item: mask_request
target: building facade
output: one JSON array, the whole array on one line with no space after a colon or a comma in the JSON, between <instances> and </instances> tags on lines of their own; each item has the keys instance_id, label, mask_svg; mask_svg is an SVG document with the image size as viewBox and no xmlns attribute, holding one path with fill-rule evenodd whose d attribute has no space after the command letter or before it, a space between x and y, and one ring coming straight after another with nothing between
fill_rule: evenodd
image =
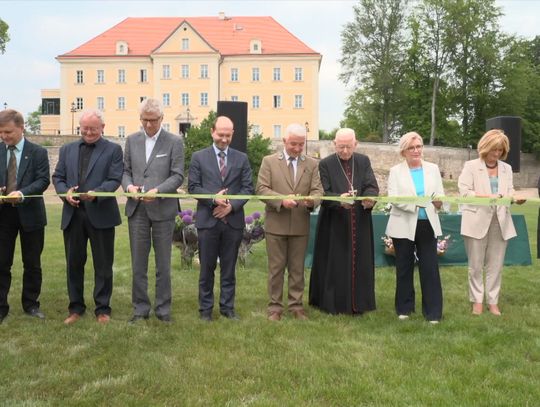
<instances>
[{"instance_id":1,"label":"building facade","mask_svg":"<svg viewBox=\"0 0 540 407\"><path fill-rule=\"evenodd\" d=\"M248 103L248 121L252 128L252 133L261 133L270 138L281 137L287 125L292 122L304 123L309 129L308 138L318 139L318 105L319 91L318 78L321 55L310 48L270 17L227 17L222 13L217 17L153 18L127 18L115 26L75 49L57 57L60 67L60 89L42 90L42 134L77 134L78 117L83 109L97 108L103 111L106 119L106 135L124 137L140 129L138 106L144 98L153 97L161 100L164 106L163 128L177 134L184 133L187 126L199 124L211 110L216 111L217 101L242 101Z\"/></svg>"}]
</instances>

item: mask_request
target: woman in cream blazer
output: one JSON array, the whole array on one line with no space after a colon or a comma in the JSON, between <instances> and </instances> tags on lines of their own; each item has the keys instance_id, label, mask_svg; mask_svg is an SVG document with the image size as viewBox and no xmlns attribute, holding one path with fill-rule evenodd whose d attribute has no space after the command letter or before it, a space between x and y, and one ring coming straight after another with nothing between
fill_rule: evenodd
<instances>
[{"instance_id":1,"label":"woman in cream blazer","mask_svg":"<svg viewBox=\"0 0 540 407\"><path fill-rule=\"evenodd\" d=\"M482 314L484 295L490 312L495 315L501 315L498 305L503 265L507 243L510 238L515 237L516 233L508 206L498 205L487 206L461 205L462 218L461 229L468 258L469 290L469 297L472 304L472 313L476 315ZM483 197L494 198L511 197L514 193L512 167L500 160L507 157L509 150L509 143L508 139L501 130L490 130L478 141L478 148L479 158L466 162L458 181L459 190L461 195L467 197ZM483 279L483 272L485 268L485 286ZM517 200L518 205L526 201Z\"/></svg>"},{"instance_id":2,"label":"woman in cream blazer","mask_svg":"<svg viewBox=\"0 0 540 407\"><path fill-rule=\"evenodd\" d=\"M415 256L418 260L422 297L422 312L425 318L432 323L438 323L442 317L442 290L437 257L437 236L442 235L440 222L437 212L443 202L435 200L426 204L393 204L385 233L392 238L396 257L396 283L395 306L399 319L406 320L415 310L414 272ZM400 153L406 160L391 168L388 181L388 196L444 196L444 191L438 165L422 160L423 143L419 133L411 132L402 136L399 143Z\"/></svg>"}]
</instances>

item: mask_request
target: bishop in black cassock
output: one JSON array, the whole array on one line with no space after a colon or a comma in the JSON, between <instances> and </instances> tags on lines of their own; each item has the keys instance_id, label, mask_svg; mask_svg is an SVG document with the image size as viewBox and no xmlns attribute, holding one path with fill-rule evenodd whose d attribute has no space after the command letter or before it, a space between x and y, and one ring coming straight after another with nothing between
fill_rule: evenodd
<instances>
[{"instance_id":1,"label":"bishop in black cassock","mask_svg":"<svg viewBox=\"0 0 540 407\"><path fill-rule=\"evenodd\" d=\"M374 278L374 253L371 211L374 201L370 200L342 202L323 200L319 214L309 293L309 304L331 314L360 314L375 309ZM379 188L368 157L354 152L356 145L356 139L353 131L349 129L340 129L336 135L335 141L336 153L320 161L319 166L320 175L325 195L330 196L378 196Z\"/></svg>"}]
</instances>

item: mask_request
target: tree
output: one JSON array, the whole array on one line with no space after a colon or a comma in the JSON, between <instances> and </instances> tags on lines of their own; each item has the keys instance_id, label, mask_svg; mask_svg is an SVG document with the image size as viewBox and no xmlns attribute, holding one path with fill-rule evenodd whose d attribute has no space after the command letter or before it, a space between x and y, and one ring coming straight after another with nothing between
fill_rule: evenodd
<instances>
[{"instance_id":1,"label":"tree","mask_svg":"<svg viewBox=\"0 0 540 407\"><path fill-rule=\"evenodd\" d=\"M397 123L396 112L399 107L403 60L405 17L405 10L408 0L360 0L359 4L353 7L354 13L354 21L346 24L341 34L342 45L341 49L342 55L340 61L343 67L343 71L339 78L346 84L353 82L360 89L364 91L363 95L368 102L373 104L379 120L378 126L383 142L387 142L394 131Z\"/></svg>"},{"instance_id":2,"label":"tree","mask_svg":"<svg viewBox=\"0 0 540 407\"><path fill-rule=\"evenodd\" d=\"M271 147L271 141L269 138L265 138L262 134L255 134L247 138L247 153L250 164L252 170L253 184L256 185L257 178L262 160L265 156L271 153L270 145Z\"/></svg>"},{"instance_id":3,"label":"tree","mask_svg":"<svg viewBox=\"0 0 540 407\"><path fill-rule=\"evenodd\" d=\"M10 38L9 34L8 33L9 26L5 21L0 18L0 54L4 54L5 52L7 42L9 42Z\"/></svg>"},{"instance_id":4,"label":"tree","mask_svg":"<svg viewBox=\"0 0 540 407\"><path fill-rule=\"evenodd\" d=\"M192 154L197 151L207 147L212 144L213 140L211 135L212 133L212 128L217 116L216 112L210 111L208 116L201 122L199 126L192 126L187 132L187 134L184 139L184 151L186 175L191 161Z\"/></svg>"},{"instance_id":5,"label":"tree","mask_svg":"<svg viewBox=\"0 0 540 407\"><path fill-rule=\"evenodd\" d=\"M25 125L25 130L30 133L33 134L39 134L41 129L40 124L41 126L40 120L42 112L40 104L35 112L28 113Z\"/></svg>"}]
</instances>

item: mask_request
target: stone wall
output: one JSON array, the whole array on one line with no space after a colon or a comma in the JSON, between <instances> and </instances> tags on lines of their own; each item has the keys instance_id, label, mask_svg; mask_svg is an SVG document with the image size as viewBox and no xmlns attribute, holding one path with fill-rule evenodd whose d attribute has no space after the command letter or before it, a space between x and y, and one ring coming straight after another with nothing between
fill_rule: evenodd
<instances>
[{"instance_id":1,"label":"stone wall","mask_svg":"<svg viewBox=\"0 0 540 407\"><path fill-rule=\"evenodd\" d=\"M425 146L424 151L424 159L438 165L445 180L457 180L466 160L477 158L476 150L456 148ZM381 187L381 192L385 192L386 179L389 168L401 161L397 145L361 142L357 148L358 152L365 154L369 157ZM540 162L536 160L533 154L527 154L521 153L521 172L514 174L514 183L516 188L536 188L540 173ZM334 153L332 142L327 140L319 141L308 140L308 152L311 156L323 158ZM31 136L30 139L41 144L60 144L78 139L76 136L56 137L47 136L41 140L41 136ZM49 146L48 149L51 166L51 174L58 159L59 146ZM276 151L282 148L281 141L273 140L272 146ZM126 140L112 137L111 140L124 146Z\"/></svg>"}]
</instances>

